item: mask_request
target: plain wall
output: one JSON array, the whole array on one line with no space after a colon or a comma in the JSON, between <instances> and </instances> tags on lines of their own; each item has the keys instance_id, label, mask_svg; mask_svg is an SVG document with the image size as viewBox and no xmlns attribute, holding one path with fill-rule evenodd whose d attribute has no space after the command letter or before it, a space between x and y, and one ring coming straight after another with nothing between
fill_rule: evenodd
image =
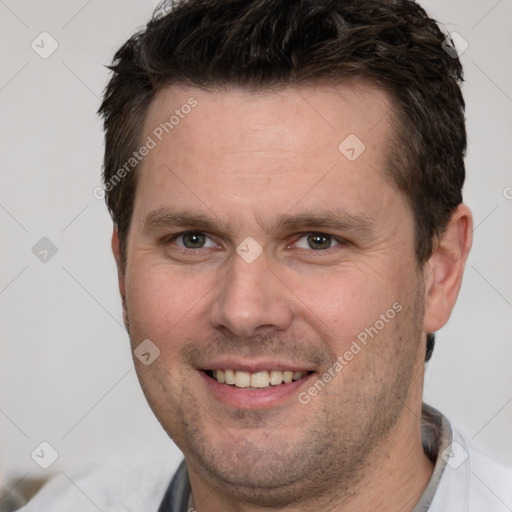
<instances>
[{"instance_id":1,"label":"plain wall","mask_svg":"<svg viewBox=\"0 0 512 512\"><path fill-rule=\"evenodd\" d=\"M125 451L141 447L181 457L154 418L139 389L122 320L115 265L110 250L111 223L103 201L94 198L93 190L99 186L104 137L96 112L114 52L150 15L157 2L125 1L12 1L0 3L0 71L1 153L0 220L1 229L0 276L1 353L0 362L0 466L5 473L33 478L73 467L112 451ZM512 147L512 31L512 3L507 0L446 0L421 2L450 31L458 31L469 45L463 56L469 142L465 199L475 215L475 238L458 303L448 325L439 332L432 362L427 366L425 400L444 412L467 438L495 459L512 465L512 373L509 366L512 359L512 180L510 152ZM60 456L49 470L40 469L29 455L44 440L57 450ZM58 42L58 48L47 60L40 57L30 45L45 30ZM58 250L46 263L39 260L31 250L42 237L48 237ZM47 38L42 46L48 50L51 41Z\"/></svg>"}]
</instances>

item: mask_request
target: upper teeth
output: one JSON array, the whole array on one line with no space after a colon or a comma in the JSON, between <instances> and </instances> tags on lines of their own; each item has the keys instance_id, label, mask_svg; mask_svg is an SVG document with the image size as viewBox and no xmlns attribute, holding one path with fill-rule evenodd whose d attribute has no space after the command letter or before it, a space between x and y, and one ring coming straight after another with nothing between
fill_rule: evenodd
<instances>
[{"instance_id":1,"label":"upper teeth","mask_svg":"<svg viewBox=\"0 0 512 512\"><path fill-rule=\"evenodd\" d=\"M282 384L298 380L307 374L307 372L295 371L286 371L274 370L251 373L243 371L229 370L213 370L213 376L218 382L236 386L241 388L250 387L263 388Z\"/></svg>"}]
</instances>

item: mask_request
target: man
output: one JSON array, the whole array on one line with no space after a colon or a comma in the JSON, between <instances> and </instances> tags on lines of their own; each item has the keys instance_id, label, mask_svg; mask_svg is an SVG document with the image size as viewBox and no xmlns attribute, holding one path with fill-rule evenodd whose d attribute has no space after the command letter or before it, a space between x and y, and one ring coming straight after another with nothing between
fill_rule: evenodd
<instances>
[{"instance_id":1,"label":"man","mask_svg":"<svg viewBox=\"0 0 512 512\"><path fill-rule=\"evenodd\" d=\"M112 245L118 269L125 323L129 333L139 380L156 417L186 457L173 478L164 471L145 478L156 482L127 504L118 488L95 478L109 499L93 505L104 510L125 510L143 502L144 510L205 512L282 510L383 511L504 511L512 508L512 472L474 453L440 413L422 403L424 367L433 349L434 333L447 322L457 297L471 241L472 214L462 202L466 140L459 59L434 21L415 2L386 0L306 0L292 3L279 0L189 0L162 7L144 30L130 39L116 54L102 106L106 135L104 178L107 204L114 222ZM70 493L65 486L59 502L44 492L26 510L57 509Z\"/></svg>"}]
</instances>

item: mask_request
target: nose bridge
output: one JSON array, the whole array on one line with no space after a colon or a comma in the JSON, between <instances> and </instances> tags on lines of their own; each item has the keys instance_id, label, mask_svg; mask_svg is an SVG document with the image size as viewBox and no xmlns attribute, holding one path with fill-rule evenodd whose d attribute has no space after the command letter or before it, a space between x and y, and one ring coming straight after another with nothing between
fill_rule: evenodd
<instances>
[{"instance_id":1,"label":"nose bridge","mask_svg":"<svg viewBox=\"0 0 512 512\"><path fill-rule=\"evenodd\" d=\"M239 254L234 254L230 263L230 268L219 288L210 311L210 322L214 328L227 328L236 336L251 337L259 327L264 327L284 330L290 325L292 314L285 287L267 266L267 261L264 253L253 260L247 260Z\"/></svg>"}]
</instances>

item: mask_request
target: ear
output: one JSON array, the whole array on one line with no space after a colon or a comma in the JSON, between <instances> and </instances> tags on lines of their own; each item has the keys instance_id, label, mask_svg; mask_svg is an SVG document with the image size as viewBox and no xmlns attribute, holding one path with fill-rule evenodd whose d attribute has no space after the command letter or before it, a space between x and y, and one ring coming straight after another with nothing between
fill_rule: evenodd
<instances>
[{"instance_id":1,"label":"ear","mask_svg":"<svg viewBox=\"0 0 512 512\"><path fill-rule=\"evenodd\" d=\"M434 247L434 252L424 267L425 291L425 312L423 330L432 333L438 330L447 323L457 298L461 285L465 265L472 243L472 233L473 225L471 212L467 206L460 204L454 211L446 228Z\"/></svg>"},{"instance_id":2,"label":"ear","mask_svg":"<svg viewBox=\"0 0 512 512\"><path fill-rule=\"evenodd\" d=\"M114 225L112 236L111 244L114 257L116 262L118 273L118 281L119 289L122 301L123 315L123 320L126 328L128 331L128 322L126 306L126 296L125 275L125 271L121 256L119 234L116 226Z\"/></svg>"}]
</instances>

